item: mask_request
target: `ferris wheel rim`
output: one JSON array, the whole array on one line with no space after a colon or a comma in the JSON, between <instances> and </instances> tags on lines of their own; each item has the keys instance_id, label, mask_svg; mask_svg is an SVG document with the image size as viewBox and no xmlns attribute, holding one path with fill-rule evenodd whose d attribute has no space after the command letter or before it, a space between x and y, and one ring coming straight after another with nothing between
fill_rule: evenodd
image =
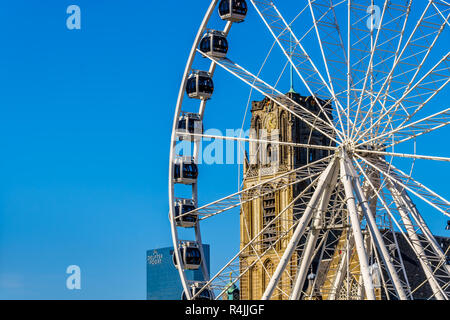
<instances>
[{"instance_id":1,"label":"ferris wheel rim","mask_svg":"<svg viewBox=\"0 0 450 320\"><path fill-rule=\"evenodd\" d=\"M177 262L177 267L184 293L186 294L186 298L190 300L192 298L192 294L188 286L185 272L179 250L179 242L175 214L174 202L175 198L174 193L173 170L175 156L175 147L177 140L177 136L176 132L178 120L181 113L181 109L184 97L186 82L192 67L194 59L196 55L196 51L210 18L212 15L219 0L213 0L208 9L199 28L186 64L185 70L182 79L177 101L173 123L172 130L169 163L169 176L168 180L169 190L169 218L171 226L171 232L175 258ZM196 238L201 241L199 226L196 226ZM197 196L194 192L193 197L194 201L196 201ZM202 247L201 242L200 245Z\"/></svg>"}]
</instances>

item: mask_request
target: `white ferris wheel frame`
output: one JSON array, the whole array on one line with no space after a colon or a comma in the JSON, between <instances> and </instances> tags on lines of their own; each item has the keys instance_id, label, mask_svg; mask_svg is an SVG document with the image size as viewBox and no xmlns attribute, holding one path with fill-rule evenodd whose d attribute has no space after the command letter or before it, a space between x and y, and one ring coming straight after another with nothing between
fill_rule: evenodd
<instances>
[{"instance_id":1,"label":"white ferris wheel frame","mask_svg":"<svg viewBox=\"0 0 450 320\"><path fill-rule=\"evenodd\" d=\"M448 301L448 289L450 282L437 275L437 267L429 261L435 258L439 268L445 261L445 255L417 210L408 193L412 193L445 215L450 216L450 202L396 168L390 163L382 160L374 161L367 160L365 156L394 157L450 162L450 158L444 157L390 152L385 150L450 124L450 108L410 123L411 118L415 115L449 83L450 77L442 77L441 73L449 69L443 65L450 61L449 53L419 78L419 74L445 27L449 27L449 10L441 11L439 6L450 6L446 1L429 0L423 13L408 38L405 32L413 1L406 1L400 16L404 21L399 33L398 47L391 57L392 70L382 81L381 87L375 95L369 87L374 85L373 71L381 34L381 28L376 32L372 30L370 48L368 52L368 67L363 78L361 93L357 99L355 116L351 115L352 105L350 95L358 96L350 58L352 54L351 42L352 28L351 13L354 8L351 0L313 0L306 1L314 23L310 31L316 35L326 76L323 76L298 38L272 1L262 0L249 0L306 89L315 100L326 119L321 118L228 58L215 58L197 49L219 0L212 0L200 25L187 61L178 95L172 130L169 166L169 217L176 264L186 298L193 299L200 293L193 294L183 266L175 212L175 194L173 170L177 140L184 134L177 133L177 124L181 114L187 81L196 56L200 55L210 60L209 72L212 77L218 66L297 117L312 129L317 131L336 143L336 147L269 141L281 145L334 151L334 155L274 178L279 179L293 174L308 173L312 182L297 198L281 211L276 219L302 196L308 195L309 201L300 219L284 235L293 234L261 299L270 299L276 290L281 290L278 285L301 238L305 234L308 224L328 208L332 191L337 182L342 184L352 235L350 239L356 248L364 291L363 296L374 301L375 295L368 261L366 239L360 227L360 218L364 217L377 258L384 264L388 278L382 280L390 284L391 290L401 300L412 299L412 294L401 259L397 262L392 259L384 238L377 226L376 217L363 188L369 188L375 198L416 254L435 298ZM439 16L443 23L436 29L433 43L417 55L418 67L411 79L402 89L403 93L393 104L388 92L396 78L395 71L405 58L421 27L431 18ZM193 211L201 217L195 225L195 240L204 258L200 227L200 221L243 204L242 196L247 190L243 190L203 206L198 206L197 183L192 183L192 198L197 208ZM313 256L320 253L318 234L312 232L306 241L301 264L295 277L290 299L299 299L304 284L307 270ZM347 6L348 18L346 46L340 33L335 43L323 41L325 27L332 28L324 21L333 16L336 6ZM329 59L326 55L326 45L333 45L340 50L346 66L346 79L341 84L341 89L336 89ZM213 287L213 282L220 278L230 266L238 264L239 255L251 246L253 241L262 233L264 229L210 279L205 259L202 259L201 268L205 285L203 289ZM444 78L433 81L439 86L419 103L408 100L412 94L424 95L417 92L438 76ZM318 96L325 92L335 104L338 117L334 122L328 116ZM251 139L195 134L190 135L199 138L233 140L239 142L269 142L259 139ZM379 186L375 185L364 170L363 165L384 178ZM382 137L384 146L375 150L365 148ZM394 126L391 121L402 109L406 115ZM380 24L387 18L388 1L384 1ZM199 150L199 139L194 139L193 159L197 159ZM369 118L374 116L374 104L382 105L375 120L367 124ZM331 5L319 15L316 7L325 1ZM206 100L201 100L198 113L202 120L205 110ZM246 202L262 196L266 193L261 184L251 190L260 189L256 196ZM343 283L344 267L342 262L338 271L343 277L336 277L336 282ZM222 31L226 37L234 23L228 21ZM419 229L429 245L424 247L418 237ZM368 106L363 103L363 92L371 99ZM393 195L390 202L384 193L383 186ZM312 170L322 170L320 174L311 174ZM338 292L332 292L329 297L336 298ZM221 292L212 298L220 298L225 291ZM239 281L241 275L237 275L232 283ZM375 62L379 64L387 63L387 59ZM394 243L398 251L398 243L394 236ZM429 14L432 7L437 13ZM361 186L361 179L365 179L365 185ZM315 191L308 190L314 185ZM378 135L372 134L376 128Z\"/></svg>"}]
</instances>

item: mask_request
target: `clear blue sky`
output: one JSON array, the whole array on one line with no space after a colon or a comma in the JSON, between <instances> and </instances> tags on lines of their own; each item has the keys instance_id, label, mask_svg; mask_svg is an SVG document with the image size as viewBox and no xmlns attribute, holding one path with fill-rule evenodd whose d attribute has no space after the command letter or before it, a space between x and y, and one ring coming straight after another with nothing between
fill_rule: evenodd
<instances>
[{"instance_id":1,"label":"clear blue sky","mask_svg":"<svg viewBox=\"0 0 450 320\"><path fill-rule=\"evenodd\" d=\"M111 0L41 1L17 0L0 2L0 155L0 299L145 299L146 249L171 245L168 217L167 188L167 172L171 124L180 81L190 47L207 5L208 1L115 1ZM240 128L248 96L248 88L220 70L215 79L217 89L213 100L208 106L206 121L208 128ZM233 40L230 54L255 72L273 42L253 12L249 12L249 25L237 25L230 36ZM239 245L238 210L204 225L204 241L211 244L211 258L214 269L232 256ZM202 167L201 203L237 191L237 166ZM450 195L448 164L439 164L430 169L427 162L416 165L417 178L444 196ZM447 156L449 129L444 129L440 134L424 138L418 153ZM65 286L67 265L80 265L82 272L82 291L68 291ZM82 30L67 30L66 25L66 8L73 3L81 7ZM446 219L428 207L417 204L424 209L433 231L442 235ZM435 109L439 111L448 100L443 98L434 102ZM280 70L279 65L267 71Z\"/></svg>"}]
</instances>

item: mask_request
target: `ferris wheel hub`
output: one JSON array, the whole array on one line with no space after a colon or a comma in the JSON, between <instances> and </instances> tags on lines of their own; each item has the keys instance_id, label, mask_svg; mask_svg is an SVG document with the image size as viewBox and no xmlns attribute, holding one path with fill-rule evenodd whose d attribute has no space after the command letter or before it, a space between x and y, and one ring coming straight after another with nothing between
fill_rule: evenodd
<instances>
[{"instance_id":1,"label":"ferris wheel hub","mask_svg":"<svg viewBox=\"0 0 450 320\"><path fill-rule=\"evenodd\" d=\"M356 148L356 146L353 140L347 139L349 140L345 140L340 147L341 151L341 154L345 153L348 154L352 154L355 152Z\"/></svg>"}]
</instances>

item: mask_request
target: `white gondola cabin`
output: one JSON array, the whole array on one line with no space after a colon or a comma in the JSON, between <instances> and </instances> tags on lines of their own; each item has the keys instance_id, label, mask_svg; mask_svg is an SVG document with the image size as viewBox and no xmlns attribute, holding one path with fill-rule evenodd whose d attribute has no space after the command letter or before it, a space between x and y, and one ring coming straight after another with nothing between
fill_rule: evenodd
<instances>
[{"instance_id":1,"label":"white gondola cabin","mask_svg":"<svg viewBox=\"0 0 450 320\"><path fill-rule=\"evenodd\" d=\"M196 242L185 242L181 245L180 249L180 253L182 261L183 268L187 270L197 270L200 266L202 262L202 259L201 252ZM177 266L177 263L175 253L173 255L173 261L175 266Z\"/></svg>"},{"instance_id":2,"label":"white gondola cabin","mask_svg":"<svg viewBox=\"0 0 450 320\"><path fill-rule=\"evenodd\" d=\"M202 139L201 137L195 136L191 136L191 134L203 134L203 126L200 115L195 113L184 113L180 115L177 125L177 132L180 140L193 141Z\"/></svg>"},{"instance_id":3,"label":"white gondola cabin","mask_svg":"<svg viewBox=\"0 0 450 320\"><path fill-rule=\"evenodd\" d=\"M173 178L175 183L190 185L197 183L198 173L198 167L193 158L191 157L180 157L175 159L173 167Z\"/></svg>"},{"instance_id":4,"label":"white gondola cabin","mask_svg":"<svg viewBox=\"0 0 450 320\"><path fill-rule=\"evenodd\" d=\"M174 207L174 214L176 221L176 225L180 227L186 228L190 228L195 226L198 221L198 217L197 213L189 213L196 209L195 202L191 199L176 199Z\"/></svg>"},{"instance_id":5,"label":"white gondola cabin","mask_svg":"<svg viewBox=\"0 0 450 320\"><path fill-rule=\"evenodd\" d=\"M218 10L220 16L222 20L233 22L243 22L246 17L248 9L247 4L245 0L222 0L219 4Z\"/></svg>"},{"instance_id":6,"label":"white gondola cabin","mask_svg":"<svg viewBox=\"0 0 450 320\"><path fill-rule=\"evenodd\" d=\"M214 90L214 84L209 72L193 70L187 81L186 86L186 91L187 95L191 98L205 100L209 99L212 95Z\"/></svg>"},{"instance_id":7,"label":"white gondola cabin","mask_svg":"<svg viewBox=\"0 0 450 320\"><path fill-rule=\"evenodd\" d=\"M213 30L209 30L203 37L200 43L200 51L210 56L218 58L222 58L226 57L228 50L228 42L224 33L220 31Z\"/></svg>"}]
</instances>

